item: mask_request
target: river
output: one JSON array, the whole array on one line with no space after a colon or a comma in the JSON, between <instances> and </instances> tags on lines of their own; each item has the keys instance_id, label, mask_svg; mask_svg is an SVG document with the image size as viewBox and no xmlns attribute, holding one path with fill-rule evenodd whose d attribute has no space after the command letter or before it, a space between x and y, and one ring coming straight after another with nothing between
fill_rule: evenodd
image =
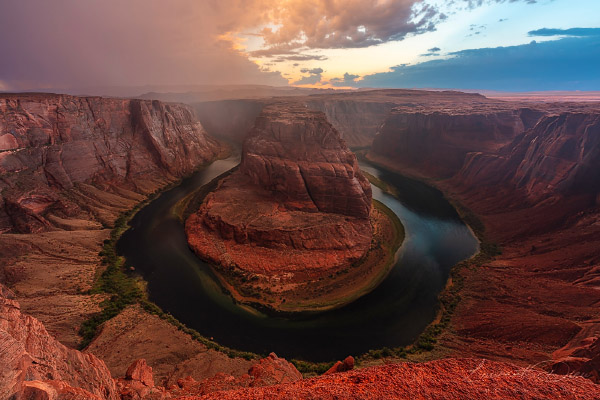
<instances>
[{"instance_id":1,"label":"river","mask_svg":"<svg viewBox=\"0 0 600 400\"><path fill-rule=\"evenodd\" d=\"M405 227L406 237L397 255L397 262L388 276L375 290L346 306L332 311L292 318L272 317L238 305L220 286L208 265L196 257L187 244L183 225L172 212L173 206L189 193L237 165L240 159L232 158L217 161L185 180L178 186L163 193L137 213L130 223L131 229L124 233L117 245L118 253L126 257L127 266L134 266L147 282L150 300L191 328L223 345L240 350L266 354L273 351L282 357L303 359L313 361L328 361L361 354L371 349L402 346L411 343L434 318L437 310L437 295L445 286L451 266L478 252L478 241L459 218L456 212L439 191L420 182L409 179L366 163L361 163L362 169L396 187L402 195L398 200L373 186L373 197L382 202L395 212Z\"/></svg>"}]
</instances>

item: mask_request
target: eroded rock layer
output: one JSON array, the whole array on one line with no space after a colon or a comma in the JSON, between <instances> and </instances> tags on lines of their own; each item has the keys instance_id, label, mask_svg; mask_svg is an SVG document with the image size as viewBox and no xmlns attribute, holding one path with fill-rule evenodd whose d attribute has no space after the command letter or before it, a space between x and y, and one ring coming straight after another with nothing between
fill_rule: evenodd
<instances>
[{"instance_id":1,"label":"eroded rock layer","mask_svg":"<svg viewBox=\"0 0 600 400\"><path fill-rule=\"evenodd\" d=\"M474 151L483 149L492 151L508 143L519 134L532 127L543 114L543 112L526 108L513 110L495 105L468 105L463 108L432 110L412 111L401 108L396 109L390 114L373 142L373 152L400 160L404 163L439 176L448 177L453 175L461 168L468 153Z\"/></svg>"},{"instance_id":2,"label":"eroded rock layer","mask_svg":"<svg viewBox=\"0 0 600 400\"><path fill-rule=\"evenodd\" d=\"M356 158L347 148L335 130L320 112L312 111L299 104L277 104L269 106L262 111L244 144L242 160L239 170L223 180L217 190L207 196L199 211L190 217L185 226L190 244L199 255L219 265L237 267L247 272L259 274L275 279L296 280L314 279L336 269L348 266L362 257L370 246L371 228L369 217L371 206L371 186L359 170Z\"/></svg>"},{"instance_id":3,"label":"eroded rock layer","mask_svg":"<svg viewBox=\"0 0 600 400\"><path fill-rule=\"evenodd\" d=\"M116 400L118 396L115 384L106 365L95 356L67 348L49 335L42 323L36 319L21 313L20 307L9 290L0 284L0 399L19 398L28 392L31 396L22 398L49 398L32 396L36 393L48 392L74 392L80 396L71 398L105 399Z\"/></svg>"},{"instance_id":4,"label":"eroded rock layer","mask_svg":"<svg viewBox=\"0 0 600 400\"><path fill-rule=\"evenodd\" d=\"M600 271L600 194L598 167L600 160L600 105L589 104L576 111L568 111L542 116L534 126L495 149L482 143L464 156L465 161L459 171L449 178L442 172L427 166L432 160L421 163L403 157L404 148L395 156L375 146L369 157L404 172L436 179L436 184L452 197L459 200L477 215L485 226L487 239L502 246L502 254L474 269L461 269L464 286L453 322L454 332L444 334L441 343L459 355L475 355L498 359L507 359L524 363L545 362L554 372L565 373L577 372L598 382L598 373L594 371L599 351L595 344L600 332L598 307ZM391 123L385 132L387 143L405 136L406 127L400 124L395 131Z\"/></svg>"},{"instance_id":5,"label":"eroded rock layer","mask_svg":"<svg viewBox=\"0 0 600 400\"><path fill-rule=\"evenodd\" d=\"M94 210L94 202L106 202L106 196L133 198L138 193L145 194L192 171L199 165L214 158L220 146L207 135L188 107L151 101L45 94L6 94L0 97L0 215L0 231L37 232L61 228L72 229L91 228L90 220L106 224L112 222L110 216ZM106 193L94 194L94 188L99 188Z\"/></svg>"}]
</instances>

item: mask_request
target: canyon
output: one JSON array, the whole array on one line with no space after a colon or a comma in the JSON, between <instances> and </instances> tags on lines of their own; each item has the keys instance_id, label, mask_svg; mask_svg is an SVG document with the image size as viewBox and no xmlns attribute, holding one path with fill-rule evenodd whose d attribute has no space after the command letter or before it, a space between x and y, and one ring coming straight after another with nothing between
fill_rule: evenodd
<instances>
[{"instance_id":1,"label":"canyon","mask_svg":"<svg viewBox=\"0 0 600 400\"><path fill-rule=\"evenodd\" d=\"M376 268L362 261L371 247L374 227L388 232L393 229L385 214L371 206L371 186L359 169L357 160L321 112L310 110L300 104L293 102L272 104L264 108L244 141L240 168L220 181L216 190L208 194L198 211L194 212L186 222L186 232L190 245L198 255L216 265L220 275L225 277L232 292L238 292L237 301L258 293L254 301L280 310L293 311L292 303L304 310L300 296L310 296L311 303L323 300L324 296L339 306L331 289L323 290L345 270L365 269L359 264L365 264L377 276L381 275ZM356 291L357 287L348 280L339 290L341 297L348 298L349 289ZM370 274L360 273L361 285L371 284ZM278 298L274 302L264 298L270 293Z\"/></svg>"},{"instance_id":2,"label":"canyon","mask_svg":"<svg viewBox=\"0 0 600 400\"><path fill-rule=\"evenodd\" d=\"M444 131L436 133L438 142L424 145L420 162L393 152L393 147L397 142L423 144L418 135L424 131L407 129L401 119L392 113L376 138L367 157L403 173L419 177L442 189L449 197L458 201L478 217L485 228L485 237L501 247L501 253L489 261L459 270L465 286L460 290L461 301L452 320L453 328L441 335L439 351L449 355L473 355L525 364L538 363L549 370L573 373L579 372L597 381L597 373L590 366L597 362L596 341L598 333L597 304L600 299L597 289L598 249L600 238L598 191L599 123L597 104L581 106L580 110L554 111L559 107L555 103L531 128L519 133L497 149L488 147L483 136L480 145L472 145L467 149L446 140ZM460 169L450 158L437 157L437 148L452 148L451 155L462 161ZM438 116L451 119L454 114Z\"/></svg>"},{"instance_id":3,"label":"canyon","mask_svg":"<svg viewBox=\"0 0 600 400\"><path fill-rule=\"evenodd\" d=\"M0 283L0 349L3 398L99 399L138 398L372 398L383 391L397 397L472 398L598 398L600 321L597 309L600 260L600 104L504 101L470 93L382 90L285 98L226 100L230 107L219 113L221 101L189 106L155 101L38 94L3 94L0 100ZM355 148L373 145L362 154L373 162L440 188L486 241L498 245L502 253L457 269L447 289L455 288L460 298L446 328L438 335L434 350L409 353L408 360L387 356L384 367L374 359L363 361L360 369L304 379L293 365L273 354L259 360L231 357L210 347L135 303L102 325L84 352L73 350L79 343L78 326L100 311L109 294L90 291L105 267L98 255L117 217L159 190L225 153L227 147L211 137L211 133L237 145L245 140L241 166L220 182L217 190L207 195L198 213L192 214L186 227L190 238L209 225L212 239L191 246L213 247L216 239L230 247L237 265L256 266L247 248L249 240L273 246L284 238L307 254L297 254L303 265L357 261L369 246L373 210L369 185L358 169L355 156L342 143L340 137ZM319 231L283 235L281 226L252 225L256 210L295 227L318 216ZM267 271L273 258L268 254L262 266ZM344 176L343 184L332 183L332 177ZM222 253L215 252L212 261L221 262ZM319 242L324 233L333 240Z\"/></svg>"}]
</instances>

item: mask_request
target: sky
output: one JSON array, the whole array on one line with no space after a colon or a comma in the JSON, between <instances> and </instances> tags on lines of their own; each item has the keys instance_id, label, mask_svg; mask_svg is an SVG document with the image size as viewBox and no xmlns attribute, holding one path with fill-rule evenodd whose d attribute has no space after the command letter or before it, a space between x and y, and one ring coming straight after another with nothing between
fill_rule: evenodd
<instances>
[{"instance_id":1,"label":"sky","mask_svg":"<svg viewBox=\"0 0 600 400\"><path fill-rule=\"evenodd\" d=\"M288 85L329 88L387 87L477 89L508 91L575 90L600 90L600 0L202 0L53 0L0 0L0 91L109 86L259 84L281 86Z\"/></svg>"}]
</instances>

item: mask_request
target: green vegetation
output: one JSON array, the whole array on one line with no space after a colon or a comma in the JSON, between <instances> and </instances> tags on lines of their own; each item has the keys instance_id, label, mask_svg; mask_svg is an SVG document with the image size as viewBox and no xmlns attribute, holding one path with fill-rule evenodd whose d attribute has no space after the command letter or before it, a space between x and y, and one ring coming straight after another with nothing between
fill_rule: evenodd
<instances>
[{"instance_id":1,"label":"green vegetation","mask_svg":"<svg viewBox=\"0 0 600 400\"><path fill-rule=\"evenodd\" d=\"M178 181L152 193L144 200L131 209L122 213L116 220L110 234L110 238L104 241L103 247L99 254L102 258L102 264L106 266L104 270L97 279L89 294L104 294L108 297L100 303L101 311L82 323L79 333L82 338L80 349L87 347L97 334L100 325L116 316L128 306L137 303L146 311L161 318L196 340L209 348L225 353L231 358L240 357L249 360L258 358L260 356L253 353L234 350L216 343L204 337L198 332L186 326L170 314L164 312L155 304L148 300L144 281L139 277L127 273L128 269L123 258L117 254L116 245L122 234L129 228L128 223L140 209L164 192L182 183Z\"/></svg>"},{"instance_id":2,"label":"green vegetation","mask_svg":"<svg viewBox=\"0 0 600 400\"><path fill-rule=\"evenodd\" d=\"M332 367L336 362L325 362L317 363L300 360L292 359L291 362L298 370L300 372L304 375L310 376L315 375L320 375L324 373Z\"/></svg>"},{"instance_id":3,"label":"green vegetation","mask_svg":"<svg viewBox=\"0 0 600 400\"><path fill-rule=\"evenodd\" d=\"M196 331L186 326L170 314L164 312L155 304L148 300L144 281L140 278L127 273L128 269L123 258L116 253L116 244L120 237L128 228L128 223L139 210L163 191L172 188L181 182L177 182L149 195L147 199L119 216L115 222L109 238L105 241L100 255L106 268L98 278L89 294L107 294L106 299L100 303L101 311L87 320L81 325L79 333L83 337L79 348L85 348L97 334L101 324L116 316L128 306L137 303L146 311L161 318L207 347L224 353L231 357L241 357L249 360L260 358L257 354L230 349L204 337ZM466 268L475 268L501 254L501 250L497 245L486 240L484 233L484 225L470 210L455 202L451 202L465 223L469 226L480 241L480 252L468 260L463 261L454 266L450 274L450 284L439 296L440 309L438 319L427 327L411 346L370 350L356 359L358 364L371 360L391 357L405 358L412 354L431 351L435 348L438 338L449 325L451 317L460 301L460 293L465 280L459 272ZM174 212L182 218L189 216L190 211L195 209L223 176L220 176L201 189L188 196L177 205ZM322 374L333 366L334 362L317 363L295 359L291 361L301 373L308 375ZM364 173L374 185L396 197L395 188L368 173ZM396 240L403 241L403 226L396 227L401 233Z\"/></svg>"},{"instance_id":4,"label":"green vegetation","mask_svg":"<svg viewBox=\"0 0 600 400\"><path fill-rule=\"evenodd\" d=\"M127 223L133 216L146 202L142 202L132 209L121 214L117 219L110 235L110 239L105 240L103 248L99 254L102 258L102 263L106 267L91 289L90 294L107 294L111 296L100 303L101 312L82 323L79 333L82 337L80 348L86 347L96 335L99 326L104 322L118 315L125 307L138 301L145 297L142 282L138 279L128 276L124 271L124 259L118 256L116 250L116 243L123 232L127 230ZM155 197L156 193L148 197L148 201Z\"/></svg>"},{"instance_id":5,"label":"green vegetation","mask_svg":"<svg viewBox=\"0 0 600 400\"><path fill-rule=\"evenodd\" d=\"M357 363L388 357L406 358L410 354L428 352L434 349L439 337L449 325L453 314L461 299L460 293L464 285L464 278L460 272L466 268L474 268L493 259L502 252L498 245L487 240L485 236L485 227L478 217L467 208L458 202L449 200L467 226L471 229L480 242L480 251L474 256L455 265L450 272L449 285L438 295L439 303L438 318L422 332L412 345L392 349L386 348L370 351L362 355L357 359ZM371 183L394 197L398 197L394 187L382 180L364 171L363 173Z\"/></svg>"}]
</instances>

